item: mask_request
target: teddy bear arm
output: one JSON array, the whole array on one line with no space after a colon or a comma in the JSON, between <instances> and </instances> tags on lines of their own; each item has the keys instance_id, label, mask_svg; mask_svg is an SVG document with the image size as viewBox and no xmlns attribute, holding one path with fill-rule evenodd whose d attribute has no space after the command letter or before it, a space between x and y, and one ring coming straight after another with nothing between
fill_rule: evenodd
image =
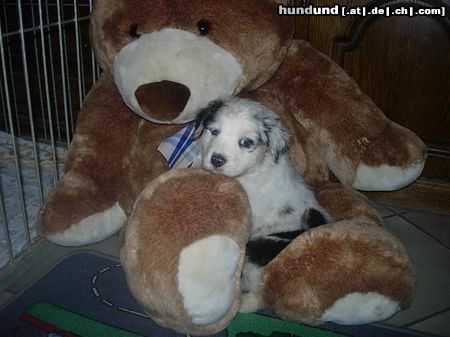
<instances>
[{"instance_id":1,"label":"teddy bear arm","mask_svg":"<svg viewBox=\"0 0 450 337\"><path fill-rule=\"evenodd\" d=\"M159 176L146 185L137 200L133 211L127 224L124 244L121 249L121 261L127 276L127 282L133 294L148 314L160 324L180 332L198 335L211 334L219 331L226 327L239 309L240 275L243 267L245 246L250 230L250 208L246 194L238 182L230 178L213 174L197 169L185 169L183 170L172 170Z\"/></svg>"},{"instance_id":2,"label":"teddy bear arm","mask_svg":"<svg viewBox=\"0 0 450 337\"><path fill-rule=\"evenodd\" d=\"M316 50L306 41L294 40L282 65L276 74L264 87L281 98L299 123L309 131L320 153L330 169L341 182L348 186L363 190L395 190L407 185L419 177L425 162L426 148L423 142L412 132L388 119L366 94L362 93L357 83L341 68L329 58Z\"/></svg>"},{"instance_id":3,"label":"teddy bear arm","mask_svg":"<svg viewBox=\"0 0 450 337\"><path fill-rule=\"evenodd\" d=\"M64 176L57 184L43 207L40 217L40 234L61 245L75 246L93 243L104 239L120 229L126 219L127 205L126 194L127 186L123 182L124 168L124 160L127 156L136 127L138 118L130 112L122 102L111 82L105 78L101 78L89 94L80 112L77 127L67 158Z\"/></svg>"},{"instance_id":4,"label":"teddy bear arm","mask_svg":"<svg viewBox=\"0 0 450 337\"><path fill-rule=\"evenodd\" d=\"M402 244L382 227L382 222L370 202L362 195L339 184L328 183L316 190L318 199L334 219L332 223L315 228L298 237L274 260L267 266L264 278L264 300L271 309L283 318L316 324L328 321L340 324L363 324L383 320L410 305L414 293L415 283L414 269Z\"/></svg>"}]
</instances>

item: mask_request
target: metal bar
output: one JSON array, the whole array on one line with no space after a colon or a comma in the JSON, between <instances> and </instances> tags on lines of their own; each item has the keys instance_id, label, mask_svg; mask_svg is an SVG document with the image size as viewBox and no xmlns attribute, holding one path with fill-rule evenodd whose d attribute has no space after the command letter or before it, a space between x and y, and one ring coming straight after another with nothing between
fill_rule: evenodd
<instances>
[{"instance_id":1,"label":"metal bar","mask_svg":"<svg viewBox=\"0 0 450 337\"><path fill-rule=\"evenodd\" d=\"M64 61L63 40L62 24L61 17L61 1L57 0L58 29L59 39L60 45L59 46L61 71L63 90L63 95L64 113L66 128L66 133L67 147L69 146L70 142L69 121L68 117L67 94L66 95L67 90Z\"/></svg>"},{"instance_id":2,"label":"metal bar","mask_svg":"<svg viewBox=\"0 0 450 337\"><path fill-rule=\"evenodd\" d=\"M96 63L96 75L98 80L100 77L101 70L100 67L98 63Z\"/></svg>"},{"instance_id":3,"label":"metal bar","mask_svg":"<svg viewBox=\"0 0 450 337\"><path fill-rule=\"evenodd\" d=\"M53 23L45 25L44 28L49 28L56 27L60 25L66 25L71 23L75 23L75 20L71 19L72 20L67 20L60 22ZM2 34L3 39L5 37L9 37L21 34L21 30L16 30L18 31L14 31L7 33ZM23 29L23 33L28 33L37 31L41 28L37 27L30 27L32 28ZM91 18L88 16L84 16L86 17L81 17L80 16L79 21L87 21Z\"/></svg>"},{"instance_id":4,"label":"metal bar","mask_svg":"<svg viewBox=\"0 0 450 337\"><path fill-rule=\"evenodd\" d=\"M3 83L0 80L0 97L2 110L3 122L4 123L6 132L8 132L9 128L8 123L6 111L6 103L4 97ZM5 94L6 96L6 91Z\"/></svg>"},{"instance_id":5,"label":"metal bar","mask_svg":"<svg viewBox=\"0 0 450 337\"><path fill-rule=\"evenodd\" d=\"M58 140L61 141L62 140L61 131L59 123L59 113L57 97L56 91L55 70L53 58L53 51L51 37L49 31L47 34L47 41L49 48L50 66L50 70L52 77L52 83L53 97L56 120L56 127L58 136ZM49 13L49 7L48 0L45 5L46 11L46 18L47 22L50 22ZM43 26L42 29L44 28Z\"/></svg>"},{"instance_id":6,"label":"metal bar","mask_svg":"<svg viewBox=\"0 0 450 337\"><path fill-rule=\"evenodd\" d=\"M91 53L92 69L92 74L93 84L94 86L97 80L96 68L96 64L95 55L92 48L91 49ZM89 0L89 5L90 13L92 13L93 4L92 0Z\"/></svg>"},{"instance_id":7,"label":"metal bar","mask_svg":"<svg viewBox=\"0 0 450 337\"><path fill-rule=\"evenodd\" d=\"M83 48L81 48L81 60L82 58L81 66L81 70L82 86L83 100L82 99L83 103L86 97L86 80L84 63L84 59ZM79 110L78 111L81 109L82 105L81 105ZM79 42L82 44L82 41ZM78 118L78 113L77 116ZM75 122L76 124L76 121Z\"/></svg>"},{"instance_id":8,"label":"metal bar","mask_svg":"<svg viewBox=\"0 0 450 337\"><path fill-rule=\"evenodd\" d=\"M9 259L9 261L13 261L13 253L10 236L6 215L4 207L3 196L1 190L1 186L0 188L0 210L1 222L0 224L3 228L3 233L6 243L7 250Z\"/></svg>"},{"instance_id":9,"label":"metal bar","mask_svg":"<svg viewBox=\"0 0 450 337\"><path fill-rule=\"evenodd\" d=\"M47 135L47 131L46 118L44 110L44 101L42 92L41 69L39 61L39 51L36 37L33 38L35 54L36 66L38 81L38 87L40 100L41 114L43 122L44 134L45 139L48 139ZM35 15L34 10L33 1L31 1L31 8L32 24L34 28L36 25Z\"/></svg>"},{"instance_id":10,"label":"metal bar","mask_svg":"<svg viewBox=\"0 0 450 337\"><path fill-rule=\"evenodd\" d=\"M18 110L17 103L17 99L16 95L15 84L12 80L11 85L15 112L14 117L15 115L17 129L19 134L21 134L21 130L20 126ZM5 29L8 30L6 7L3 8L4 17ZM7 48L9 64L12 65L12 61L11 52L10 48ZM10 74L10 78L14 78L13 75L13 71L12 66L10 66L9 69ZM8 47L9 45L9 38L6 38L6 41Z\"/></svg>"},{"instance_id":11,"label":"metal bar","mask_svg":"<svg viewBox=\"0 0 450 337\"><path fill-rule=\"evenodd\" d=\"M447 149L440 148L436 147L428 146L428 154L431 156L439 157L441 158L450 159L450 151Z\"/></svg>"},{"instance_id":12,"label":"metal bar","mask_svg":"<svg viewBox=\"0 0 450 337\"><path fill-rule=\"evenodd\" d=\"M46 56L45 49L45 44L43 23L42 2L39 0L38 4L40 28L41 32L41 46L43 53L43 62L44 82L46 95L47 109L49 125L50 139L52 147L52 152L54 175L54 185L59 178L59 174L57 166L58 165L57 160L53 128L52 112L50 100L49 82L47 73L48 73Z\"/></svg>"},{"instance_id":13,"label":"metal bar","mask_svg":"<svg viewBox=\"0 0 450 337\"><path fill-rule=\"evenodd\" d=\"M77 19L78 19L78 15L77 0L74 0L74 18L77 22L77 24L75 24L75 40L76 44L77 62L78 85L79 101L79 107L81 108L83 101L84 96L83 95L82 77L81 68L82 60L81 55L80 44L79 27ZM73 122L72 120L72 124L73 126Z\"/></svg>"},{"instance_id":14,"label":"metal bar","mask_svg":"<svg viewBox=\"0 0 450 337\"><path fill-rule=\"evenodd\" d=\"M37 145L34 127L34 122L32 106L31 97L30 86L27 61L25 40L24 36L23 27L23 16L22 9L21 0L18 0L17 2L19 18L19 24L21 32L20 36L21 40L22 53L23 67L25 79L27 101L31 133L33 144L33 152L37 179L39 196L40 204L44 203L43 189L42 185L40 169ZM27 241L29 246L31 245L31 241L30 230L27 222L25 227L26 231Z\"/></svg>"},{"instance_id":15,"label":"metal bar","mask_svg":"<svg viewBox=\"0 0 450 337\"><path fill-rule=\"evenodd\" d=\"M29 76L25 41L24 34L25 33L21 32L21 38L22 58L26 89L27 104L28 108L30 125L31 133L33 144L33 151L35 163L36 167L35 167L38 180L39 195L41 204L43 203L43 191L41 181L40 169L38 153L37 149L37 145L34 127L34 121L32 105L31 97ZM16 1L18 5L19 23L22 30L23 27L23 16L22 9L21 0Z\"/></svg>"},{"instance_id":16,"label":"metal bar","mask_svg":"<svg viewBox=\"0 0 450 337\"><path fill-rule=\"evenodd\" d=\"M95 77L97 81L100 78L100 67L98 63L95 59L95 56L91 47L92 52L93 62L93 66L95 69ZM93 0L90 0L90 13L92 13L93 5ZM94 85L95 83L96 81L94 81Z\"/></svg>"},{"instance_id":17,"label":"metal bar","mask_svg":"<svg viewBox=\"0 0 450 337\"><path fill-rule=\"evenodd\" d=\"M63 41L62 39L64 46L64 56L65 68L67 72L67 78L66 76L67 84L67 91L68 105L69 119L69 123L71 134L73 134L74 130L73 116L72 95L72 93L70 81L70 68L68 64L68 56L67 39L66 26L64 26L63 29ZM63 16L65 15L64 10L64 4L62 7L62 20L64 21L65 17ZM70 141L67 143L70 144Z\"/></svg>"},{"instance_id":18,"label":"metal bar","mask_svg":"<svg viewBox=\"0 0 450 337\"><path fill-rule=\"evenodd\" d=\"M20 172L20 167L18 157L17 149L15 141L15 134L12 114L11 105L10 99L8 94L9 90L7 78L6 67L5 55L4 50L3 40L1 37L0 42L0 56L2 67L4 86L6 93L6 103L9 121L10 131L16 172L17 183L19 192L19 196L24 222L24 226L28 229L28 219L26 211L23 189L22 180ZM31 241L29 237L27 237L28 242L30 245ZM0 24L0 36L1 34L2 28ZM29 233L26 229L25 232L29 234Z\"/></svg>"},{"instance_id":19,"label":"metal bar","mask_svg":"<svg viewBox=\"0 0 450 337\"><path fill-rule=\"evenodd\" d=\"M7 6L16 6L16 2L8 3L5 2L4 5ZM23 5L32 5L36 6L36 4L32 4L23 2ZM85 7L89 6L89 4L80 4L79 6ZM63 5L66 7L68 7L73 6L69 3ZM51 3L48 5L52 6L56 6L56 4L55 3Z\"/></svg>"}]
</instances>

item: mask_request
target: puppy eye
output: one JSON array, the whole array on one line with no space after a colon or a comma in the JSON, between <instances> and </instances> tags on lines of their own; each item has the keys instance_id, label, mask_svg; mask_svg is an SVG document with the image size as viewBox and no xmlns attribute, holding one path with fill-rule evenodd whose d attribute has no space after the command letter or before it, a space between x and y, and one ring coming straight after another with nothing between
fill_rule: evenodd
<instances>
[{"instance_id":1,"label":"puppy eye","mask_svg":"<svg viewBox=\"0 0 450 337\"><path fill-rule=\"evenodd\" d=\"M208 34L211 28L211 25L209 21L202 19L198 21L197 26L198 31L200 35L205 36Z\"/></svg>"},{"instance_id":2,"label":"puppy eye","mask_svg":"<svg viewBox=\"0 0 450 337\"><path fill-rule=\"evenodd\" d=\"M239 146L244 148L248 149L254 145L254 141L252 139L246 138L244 138L239 141Z\"/></svg>"},{"instance_id":3,"label":"puppy eye","mask_svg":"<svg viewBox=\"0 0 450 337\"><path fill-rule=\"evenodd\" d=\"M138 24L132 24L130 27L129 31L129 35L133 38L136 39L140 38L142 34L138 31Z\"/></svg>"},{"instance_id":4,"label":"puppy eye","mask_svg":"<svg viewBox=\"0 0 450 337\"><path fill-rule=\"evenodd\" d=\"M214 136L215 136L219 135L220 131L217 129L210 129L211 134Z\"/></svg>"}]
</instances>

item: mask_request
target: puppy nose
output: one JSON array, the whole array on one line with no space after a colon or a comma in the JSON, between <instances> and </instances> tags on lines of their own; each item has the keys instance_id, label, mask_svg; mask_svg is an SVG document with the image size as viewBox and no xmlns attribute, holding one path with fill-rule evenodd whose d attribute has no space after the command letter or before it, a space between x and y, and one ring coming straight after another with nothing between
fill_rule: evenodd
<instances>
[{"instance_id":1,"label":"puppy nose","mask_svg":"<svg viewBox=\"0 0 450 337\"><path fill-rule=\"evenodd\" d=\"M226 159L221 155L220 154L216 154L214 153L211 158L211 162L214 167L218 168L222 166L226 163Z\"/></svg>"}]
</instances>

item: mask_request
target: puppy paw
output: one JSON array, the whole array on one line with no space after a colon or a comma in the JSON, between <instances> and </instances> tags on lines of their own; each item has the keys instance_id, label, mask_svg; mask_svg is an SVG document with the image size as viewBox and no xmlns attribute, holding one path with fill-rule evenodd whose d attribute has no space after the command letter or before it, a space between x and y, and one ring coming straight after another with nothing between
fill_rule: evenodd
<instances>
[{"instance_id":1,"label":"puppy paw","mask_svg":"<svg viewBox=\"0 0 450 337\"><path fill-rule=\"evenodd\" d=\"M235 301L236 291L236 272L240 259L240 249L236 242L226 236L220 235L214 235L207 238L195 242L187 247L181 252L178 273L178 288L183 298L183 302L185 309L192 318L193 324L204 325L211 324L217 321L225 315L230 309Z\"/></svg>"},{"instance_id":2,"label":"puppy paw","mask_svg":"<svg viewBox=\"0 0 450 337\"><path fill-rule=\"evenodd\" d=\"M249 292L251 293L246 293L242 294L241 299L241 303L240 310L238 310L242 313L250 313L255 312L264 307L263 302L262 296L259 294L253 293Z\"/></svg>"}]
</instances>

